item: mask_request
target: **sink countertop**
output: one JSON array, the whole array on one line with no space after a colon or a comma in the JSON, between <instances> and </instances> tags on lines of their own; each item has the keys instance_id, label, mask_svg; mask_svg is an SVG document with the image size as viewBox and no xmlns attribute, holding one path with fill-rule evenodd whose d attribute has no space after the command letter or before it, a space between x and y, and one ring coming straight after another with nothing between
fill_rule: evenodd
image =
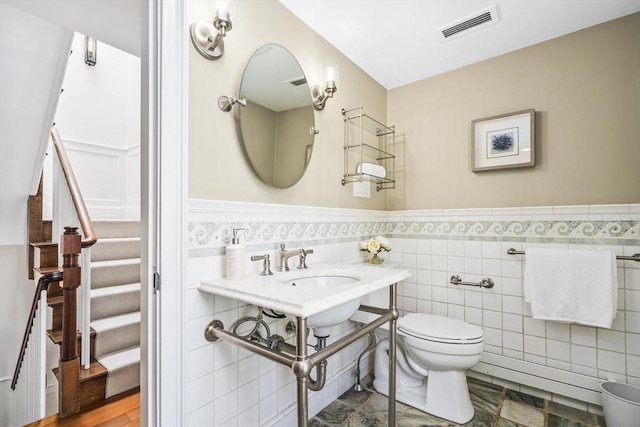
<instances>
[{"instance_id":1,"label":"sink countertop","mask_svg":"<svg viewBox=\"0 0 640 427\"><path fill-rule=\"evenodd\" d=\"M261 276L257 273L247 275L245 280L228 280L224 278L203 280L199 286L201 291L234 299L250 304L304 318L401 281L411 276L408 270L397 269L362 263L364 264L319 264L312 266L305 270L294 270L287 272L276 272L271 276ZM359 279L355 282L339 285L309 288L292 286L282 282L295 278L319 276L323 275L355 276Z\"/></svg>"}]
</instances>

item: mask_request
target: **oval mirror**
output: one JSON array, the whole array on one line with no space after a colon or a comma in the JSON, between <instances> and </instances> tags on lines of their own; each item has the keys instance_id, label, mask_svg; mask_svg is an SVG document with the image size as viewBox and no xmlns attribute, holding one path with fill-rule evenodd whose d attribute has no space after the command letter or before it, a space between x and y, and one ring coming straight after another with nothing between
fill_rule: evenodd
<instances>
[{"instance_id":1,"label":"oval mirror","mask_svg":"<svg viewBox=\"0 0 640 427\"><path fill-rule=\"evenodd\" d=\"M245 151L254 170L265 183L277 188L288 188L298 182L305 172L311 157L314 138L314 111L309 86L303 71L296 59L288 50L278 44L266 44L257 49L247 63L242 78L239 97L246 99L247 105L239 109L240 128Z\"/></svg>"}]
</instances>

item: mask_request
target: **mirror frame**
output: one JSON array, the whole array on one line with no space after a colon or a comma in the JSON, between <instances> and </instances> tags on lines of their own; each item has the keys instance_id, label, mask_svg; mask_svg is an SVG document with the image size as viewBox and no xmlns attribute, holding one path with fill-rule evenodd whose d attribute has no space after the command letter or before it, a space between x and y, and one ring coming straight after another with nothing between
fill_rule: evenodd
<instances>
[{"instance_id":1,"label":"mirror frame","mask_svg":"<svg viewBox=\"0 0 640 427\"><path fill-rule=\"evenodd\" d=\"M240 107L238 121L240 129L240 137L245 154L254 171L266 184L275 188L284 189L293 186L304 176L311 159L315 137L315 114L310 88L303 70L294 55L283 46L273 43L267 43L255 50L245 65L240 86L239 99L246 99L246 106Z\"/></svg>"}]
</instances>

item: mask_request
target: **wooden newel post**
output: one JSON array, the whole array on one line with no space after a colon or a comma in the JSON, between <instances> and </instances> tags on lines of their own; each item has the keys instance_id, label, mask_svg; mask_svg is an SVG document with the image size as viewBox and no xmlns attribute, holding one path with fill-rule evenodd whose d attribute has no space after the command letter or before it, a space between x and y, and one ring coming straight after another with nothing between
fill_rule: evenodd
<instances>
[{"instance_id":1,"label":"wooden newel post","mask_svg":"<svg viewBox=\"0 0 640 427\"><path fill-rule=\"evenodd\" d=\"M76 290L80 286L81 278L81 269L79 265L79 254L81 250L81 238L77 231L78 227L71 227L67 226L62 237L63 269L63 303L62 332L63 336L61 350L61 360L65 361L74 359L78 356L77 351L77 305Z\"/></svg>"},{"instance_id":2,"label":"wooden newel post","mask_svg":"<svg viewBox=\"0 0 640 427\"><path fill-rule=\"evenodd\" d=\"M79 397L80 387L79 377L80 369L80 362L77 352L78 339L77 332L77 302L76 291L81 282L81 269L79 265L79 254L81 250L81 236L77 233L78 228L67 226L62 237L62 243L61 247L63 259L63 304L62 327L62 338L59 369L60 394L59 403L59 415L63 417L80 412L80 401Z\"/></svg>"}]
</instances>

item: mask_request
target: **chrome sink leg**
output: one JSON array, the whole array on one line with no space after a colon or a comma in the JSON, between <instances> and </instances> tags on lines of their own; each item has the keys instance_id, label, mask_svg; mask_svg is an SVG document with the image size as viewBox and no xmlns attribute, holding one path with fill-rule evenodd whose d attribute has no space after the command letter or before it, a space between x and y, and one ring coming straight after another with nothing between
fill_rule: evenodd
<instances>
[{"instance_id":1,"label":"chrome sink leg","mask_svg":"<svg viewBox=\"0 0 640 427\"><path fill-rule=\"evenodd\" d=\"M392 284L389 289L390 301L389 311L395 313L389 322L389 379L388 402L388 427L395 427L396 423L396 339L396 326L398 315L397 306L397 284Z\"/></svg>"},{"instance_id":2,"label":"chrome sink leg","mask_svg":"<svg viewBox=\"0 0 640 427\"><path fill-rule=\"evenodd\" d=\"M307 328L307 319L298 317L296 319L296 360L294 368L294 372L297 378L297 416L298 418L297 427L308 427L308 390L307 386L308 378L311 369L307 352L307 338L306 334Z\"/></svg>"}]
</instances>

